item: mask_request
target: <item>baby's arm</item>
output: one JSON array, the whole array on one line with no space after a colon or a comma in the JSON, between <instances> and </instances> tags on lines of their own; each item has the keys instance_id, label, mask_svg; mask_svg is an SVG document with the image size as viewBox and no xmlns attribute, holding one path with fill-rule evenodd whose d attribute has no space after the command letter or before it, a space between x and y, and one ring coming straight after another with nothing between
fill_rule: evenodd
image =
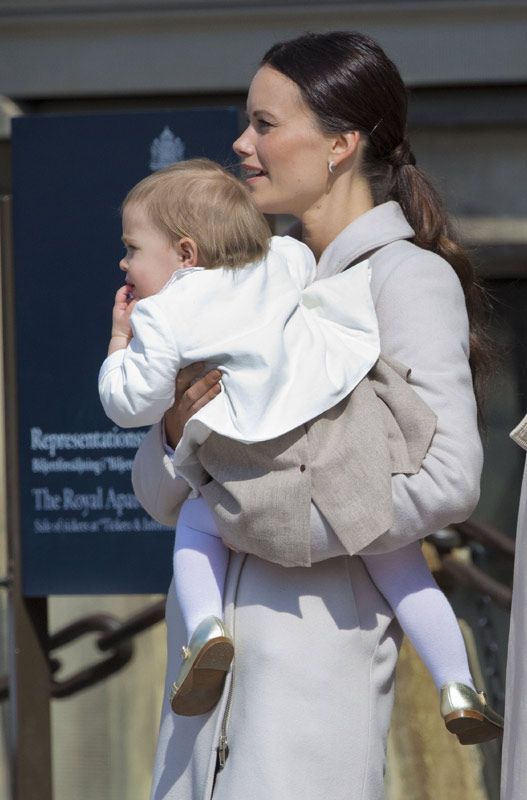
<instances>
[{"instance_id":1,"label":"baby's arm","mask_svg":"<svg viewBox=\"0 0 527 800\"><path fill-rule=\"evenodd\" d=\"M140 301L134 308L129 320L133 336L128 343L126 336L126 314L120 315L114 306L114 323L108 356L101 368L99 376L99 395L106 414L120 427L134 427L150 425L159 421L174 402L175 381L180 364L180 357L172 331L162 311L153 297ZM124 299L117 293L116 304Z\"/></svg>"}]
</instances>

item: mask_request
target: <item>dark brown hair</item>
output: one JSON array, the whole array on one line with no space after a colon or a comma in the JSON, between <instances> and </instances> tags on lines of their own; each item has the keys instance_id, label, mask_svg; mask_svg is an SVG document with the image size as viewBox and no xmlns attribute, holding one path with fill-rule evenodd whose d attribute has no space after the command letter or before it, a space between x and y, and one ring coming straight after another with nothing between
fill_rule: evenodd
<instances>
[{"instance_id":1,"label":"dark brown hair","mask_svg":"<svg viewBox=\"0 0 527 800\"><path fill-rule=\"evenodd\" d=\"M134 186L123 201L122 210L129 204L143 205L152 225L173 244L183 237L189 237L196 242L201 265L208 268L225 267L237 268L261 259L267 254L271 232L267 222L255 205L246 187L233 175L205 157L180 162L153 173Z\"/></svg>"},{"instance_id":2,"label":"dark brown hair","mask_svg":"<svg viewBox=\"0 0 527 800\"><path fill-rule=\"evenodd\" d=\"M415 232L414 243L445 258L455 270L463 288L470 324L470 360L477 396L490 366L490 349L484 328L488 305L484 291L475 281L473 268L469 257L455 236L440 196L424 172L418 168L406 134L408 93L397 68L375 41L359 32L337 31L318 34L306 34L293 40L276 44L264 55L261 64L270 66L296 83L304 100L315 116L322 132L337 133L353 130L360 131L364 143L362 169L370 184L375 206L391 199L399 202L408 221Z\"/></svg>"}]
</instances>

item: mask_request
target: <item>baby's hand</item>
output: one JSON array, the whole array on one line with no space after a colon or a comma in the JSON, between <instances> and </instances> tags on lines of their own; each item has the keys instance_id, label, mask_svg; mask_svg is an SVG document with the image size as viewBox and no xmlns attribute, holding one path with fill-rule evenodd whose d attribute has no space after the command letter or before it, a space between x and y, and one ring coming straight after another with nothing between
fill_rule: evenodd
<instances>
[{"instance_id":1,"label":"baby's hand","mask_svg":"<svg viewBox=\"0 0 527 800\"><path fill-rule=\"evenodd\" d=\"M130 315L137 301L129 299L129 287L125 284L116 292L112 314L112 327L111 338L107 355L111 355L114 351L125 349L132 337L132 330L130 322Z\"/></svg>"},{"instance_id":2,"label":"baby's hand","mask_svg":"<svg viewBox=\"0 0 527 800\"><path fill-rule=\"evenodd\" d=\"M125 284L116 292L112 314L112 338L117 337L124 337L129 342L132 337L132 330L130 322L130 315L137 301L129 299L129 287Z\"/></svg>"}]
</instances>

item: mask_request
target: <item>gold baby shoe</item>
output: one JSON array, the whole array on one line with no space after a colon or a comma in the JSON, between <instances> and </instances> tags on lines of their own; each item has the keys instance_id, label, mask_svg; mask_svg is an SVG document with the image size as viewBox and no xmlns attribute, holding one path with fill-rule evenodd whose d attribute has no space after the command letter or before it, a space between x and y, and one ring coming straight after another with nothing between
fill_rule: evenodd
<instances>
[{"instance_id":1,"label":"gold baby shoe","mask_svg":"<svg viewBox=\"0 0 527 800\"><path fill-rule=\"evenodd\" d=\"M442 687L441 692L440 709L446 726L449 731L456 734L461 744L476 744L496 738L503 734L503 718L488 705L485 693L476 691L463 683L449 682Z\"/></svg>"},{"instance_id":2,"label":"gold baby shoe","mask_svg":"<svg viewBox=\"0 0 527 800\"><path fill-rule=\"evenodd\" d=\"M182 648L183 660L176 680L173 684L170 695L170 703L174 713L186 716L192 716L206 713L214 707L221 696L226 675L230 667L234 654L233 643L221 620L213 616L208 616L197 626L187 646Z\"/></svg>"}]
</instances>

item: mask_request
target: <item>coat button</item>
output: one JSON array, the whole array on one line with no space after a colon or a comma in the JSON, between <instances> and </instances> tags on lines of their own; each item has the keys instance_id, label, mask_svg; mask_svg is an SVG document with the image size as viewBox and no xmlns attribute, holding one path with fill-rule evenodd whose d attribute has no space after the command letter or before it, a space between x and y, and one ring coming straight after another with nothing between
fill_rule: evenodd
<instances>
[{"instance_id":1,"label":"coat button","mask_svg":"<svg viewBox=\"0 0 527 800\"><path fill-rule=\"evenodd\" d=\"M305 464L301 464L300 467L300 471L303 472L306 470L306 466Z\"/></svg>"}]
</instances>

